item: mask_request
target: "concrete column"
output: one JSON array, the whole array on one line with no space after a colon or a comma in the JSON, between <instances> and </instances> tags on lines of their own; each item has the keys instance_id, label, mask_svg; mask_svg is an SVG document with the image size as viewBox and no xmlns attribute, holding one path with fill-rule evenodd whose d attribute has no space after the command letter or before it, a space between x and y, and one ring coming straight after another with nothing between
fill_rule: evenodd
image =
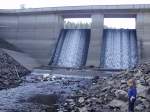
<instances>
[{"instance_id":1,"label":"concrete column","mask_svg":"<svg viewBox=\"0 0 150 112\"><path fill-rule=\"evenodd\" d=\"M87 66L92 65L98 67L99 67L100 63L100 57L101 51L102 39L103 31L104 15L102 14L94 14L91 16L92 20L91 31L91 36L89 48L88 53L87 64L86 64Z\"/></svg>"},{"instance_id":2,"label":"concrete column","mask_svg":"<svg viewBox=\"0 0 150 112\"><path fill-rule=\"evenodd\" d=\"M137 35L139 50L139 58L140 62L145 60L150 59L150 13L138 13L136 19L136 27Z\"/></svg>"}]
</instances>

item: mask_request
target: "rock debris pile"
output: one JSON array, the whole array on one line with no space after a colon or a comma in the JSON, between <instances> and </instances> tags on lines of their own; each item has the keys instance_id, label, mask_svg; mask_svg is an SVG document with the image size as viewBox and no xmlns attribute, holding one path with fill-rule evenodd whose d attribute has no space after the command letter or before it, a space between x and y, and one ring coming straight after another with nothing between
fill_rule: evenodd
<instances>
[{"instance_id":1,"label":"rock debris pile","mask_svg":"<svg viewBox=\"0 0 150 112\"><path fill-rule=\"evenodd\" d=\"M62 106L63 108L58 112L127 112L128 108L128 97L127 90L128 92L127 80L131 78L133 78L136 80L137 86L137 98L135 106L135 111L138 112L149 112L150 110L150 63L145 63L138 66L138 67L131 70L124 71L120 73L110 76L112 77L105 78L95 77L92 81L93 84L87 89L88 88L81 87L81 89L76 91L75 93L67 98L65 102Z\"/></svg>"},{"instance_id":2,"label":"rock debris pile","mask_svg":"<svg viewBox=\"0 0 150 112\"><path fill-rule=\"evenodd\" d=\"M3 89L5 89L15 87L20 83L22 82L22 76L23 76L29 72L27 69L22 66L11 57L1 49L0 50L0 90Z\"/></svg>"}]
</instances>

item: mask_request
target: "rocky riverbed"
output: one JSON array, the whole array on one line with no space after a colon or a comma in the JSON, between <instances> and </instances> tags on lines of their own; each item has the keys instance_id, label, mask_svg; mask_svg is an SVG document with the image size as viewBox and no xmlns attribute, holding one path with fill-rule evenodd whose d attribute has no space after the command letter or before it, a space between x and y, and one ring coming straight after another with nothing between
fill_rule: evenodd
<instances>
[{"instance_id":1,"label":"rocky riverbed","mask_svg":"<svg viewBox=\"0 0 150 112\"><path fill-rule=\"evenodd\" d=\"M73 78L68 78L54 77L50 75L47 79L47 77L43 77L27 75L23 82L18 85L20 86L13 88L0 90L0 112L58 112L61 108L61 106L64 102L66 98L72 95L73 95L74 92L83 87L86 87L87 89L88 85L91 85L91 81L89 79Z\"/></svg>"},{"instance_id":2,"label":"rocky riverbed","mask_svg":"<svg viewBox=\"0 0 150 112\"><path fill-rule=\"evenodd\" d=\"M33 74L28 74L29 71L27 70L5 53L4 51L0 50L0 69L1 67L0 76L0 112L127 112L128 106L128 100L127 93L128 87L126 83L128 79L133 78L137 81L137 89L138 93L137 100L135 106L135 112L150 112L150 63L141 64L137 67L133 69L120 72L113 72L110 74L111 72L105 76L104 72L97 71L93 78L89 78L96 72L89 71L91 69L88 69L88 76L84 77L85 72L78 70L76 73L75 70L71 70L71 69L66 72L66 70L59 70L59 75L57 70L54 72L51 71L50 74L39 74L41 75ZM64 73L68 73L66 78ZM78 78L73 76L77 74ZM73 73L73 75L68 75L68 74Z\"/></svg>"},{"instance_id":3,"label":"rocky riverbed","mask_svg":"<svg viewBox=\"0 0 150 112\"><path fill-rule=\"evenodd\" d=\"M93 79L92 80L92 84L87 88L83 88L76 91L73 95L68 97L65 102L62 106L64 109L62 112L65 110L65 112L128 112L128 102L127 89L128 91L127 81L128 79L133 78L136 80L137 85L137 89L138 93L136 102L135 107L135 112L149 112L150 110L150 65L149 63L145 63L138 66L138 67L131 70L124 71L118 74L112 74L112 76L111 77L103 78L98 77L98 76Z\"/></svg>"}]
</instances>

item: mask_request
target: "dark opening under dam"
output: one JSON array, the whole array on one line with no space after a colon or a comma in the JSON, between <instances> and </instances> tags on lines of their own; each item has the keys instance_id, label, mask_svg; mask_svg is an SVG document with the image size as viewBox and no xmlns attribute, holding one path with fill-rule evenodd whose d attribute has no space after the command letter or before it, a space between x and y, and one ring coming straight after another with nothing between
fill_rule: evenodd
<instances>
[{"instance_id":1,"label":"dark opening under dam","mask_svg":"<svg viewBox=\"0 0 150 112\"><path fill-rule=\"evenodd\" d=\"M97 61L101 62L100 67L108 69L125 69L134 67L137 63L138 59L137 44L136 30L134 29L104 29L103 34L103 42L102 46L99 45L100 48L101 46L101 55L99 60L97 60ZM51 65L62 67L75 67L73 68L85 66L86 64L88 54L88 50L90 41L90 29L63 29L60 34L54 54L52 60Z\"/></svg>"}]
</instances>

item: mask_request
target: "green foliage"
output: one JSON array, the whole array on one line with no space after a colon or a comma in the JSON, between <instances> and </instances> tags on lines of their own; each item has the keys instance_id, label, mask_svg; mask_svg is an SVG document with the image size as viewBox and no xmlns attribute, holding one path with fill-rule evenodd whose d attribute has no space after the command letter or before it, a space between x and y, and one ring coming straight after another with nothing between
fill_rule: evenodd
<instances>
[{"instance_id":1,"label":"green foliage","mask_svg":"<svg viewBox=\"0 0 150 112\"><path fill-rule=\"evenodd\" d=\"M69 29L90 29L91 27L91 23L85 23L79 22L81 23L68 22L70 21L66 22L65 20L64 24L64 28Z\"/></svg>"},{"instance_id":2,"label":"green foliage","mask_svg":"<svg viewBox=\"0 0 150 112\"><path fill-rule=\"evenodd\" d=\"M77 23L76 23L68 21L66 22L65 20L64 24L64 28L67 29L90 29L91 27L91 22L81 23L83 22ZM108 27L104 25L104 29L107 29Z\"/></svg>"}]
</instances>

